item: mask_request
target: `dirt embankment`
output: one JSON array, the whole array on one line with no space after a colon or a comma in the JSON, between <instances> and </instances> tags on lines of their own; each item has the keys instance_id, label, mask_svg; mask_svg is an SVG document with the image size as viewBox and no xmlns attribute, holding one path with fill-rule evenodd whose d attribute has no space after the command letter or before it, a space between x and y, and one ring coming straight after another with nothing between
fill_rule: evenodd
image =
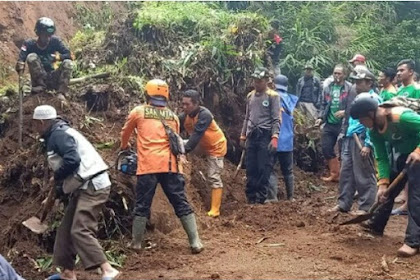
<instances>
[{"instance_id":1,"label":"dirt embankment","mask_svg":"<svg viewBox=\"0 0 420 280\"><path fill-rule=\"evenodd\" d=\"M326 214L326 210L335 204L337 185L323 185L315 175L295 169L297 201L255 206L246 204L244 192L245 174L242 170L236 179L232 177L235 167L227 161L222 178L225 184L221 217L215 220L205 216L210 204L210 191L206 182L206 167L204 159L192 155L186 167L187 196L197 215L199 228L206 250L198 256L191 256L185 235L180 224L162 191L158 189L152 207L152 222L154 229L148 231L146 238L158 246L138 254L126 249L126 245L130 237L131 218L130 213L133 208L133 191L135 179L126 177L111 170L113 186L111 198L104 209L100 229L101 241L105 249L127 257L122 271L127 279L159 278L208 279L224 278L247 279L276 278L350 278L354 279L415 278L420 272L416 264L418 257L408 260L395 259L395 251L402 242L405 219L401 217L392 219L385 237L377 238L362 232L357 226L340 227L336 224L349 216ZM6 255L16 269L28 279L41 279L54 271L51 266L44 271L38 269L39 259L50 256L55 235L55 227L60 218L62 208L56 206L48 218L51 228L45 235L37 236L21 225L22 221L37 212L48 188L42 181L45 168L42 154L38 151L36 137L30 123L33 108L40 104L51 104L95 145L116 142L127 112L136 102L135 98L127 96L117 87L103 85L97 88L107 89L111 97L109 110L102 112L89 112L81 99L75 97L66 105L51 95L45 94L25 97L24 106L24 150L17 151L17 127L15 118L0 143L0 152L4 163L0 177L0 212L2 216L0 223L0 253ZM111 166L118 150L118 143L99 151ZM380 264L384 254L390 270L385 272ZM92 273L81 273L79 279L92 279ZM83 91L83 87L74 90L79 93ZM281 181L280 189L285 190Z\"/></svg>"},{"instance_id":2,"label":"dirt embankment","mask_svg":"<svg viewBox=\"0 0 420 280\"><path fill-rule=\"evenodd\" d=\"M85 2L41 1L2 1L0 4L0 57L2 65L8 65L13 68L17 58L18 53L22 43L25 39L35 37L34 28L37 19L43 16L52 18L56 24L57 30L56 34L68 42L80 27L80 25L77 21L76 12L76 4L94 10L100 10L103 6L105 2ZM111 2L110 4L113 10L120 11L125 9L123 3Z\"/></svg>"}]
</instances>

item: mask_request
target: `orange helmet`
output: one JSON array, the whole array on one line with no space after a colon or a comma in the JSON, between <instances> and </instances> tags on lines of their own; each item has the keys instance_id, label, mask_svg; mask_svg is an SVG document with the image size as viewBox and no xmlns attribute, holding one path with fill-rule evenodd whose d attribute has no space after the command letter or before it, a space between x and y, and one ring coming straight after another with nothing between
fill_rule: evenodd
<instances>
[{"instance_id":1,"label":"orange helmet","mask_svg":"<svg viewBox=\"0 0 420 280\"><path fill-rule=\"evenodd\" d=\"M149 96L153 97L157 97L160 96L166 98L166 100L169 100L169 88L168 84L164 81L160 79L154 79L149 81L148 81L145 87L146 92Z\"/></svg>"}]
</instances>

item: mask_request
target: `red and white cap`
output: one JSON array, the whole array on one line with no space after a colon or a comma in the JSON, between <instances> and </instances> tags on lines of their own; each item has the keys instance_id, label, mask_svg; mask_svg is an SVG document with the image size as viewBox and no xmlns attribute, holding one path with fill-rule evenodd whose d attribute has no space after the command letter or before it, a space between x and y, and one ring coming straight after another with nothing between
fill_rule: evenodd
<instances>
[{"instance_id":1,"label":"red and white cap","mask_svg":"<svg viewBox=\"0 0 420 280\"><path fill-rule=\"evenodd\" d=\"M360 54L355 54L353 58L348 62L352 63L356 61L363 62L363 64L366 60L365 56L364 56Z\"/></svg>"}]
</instances>

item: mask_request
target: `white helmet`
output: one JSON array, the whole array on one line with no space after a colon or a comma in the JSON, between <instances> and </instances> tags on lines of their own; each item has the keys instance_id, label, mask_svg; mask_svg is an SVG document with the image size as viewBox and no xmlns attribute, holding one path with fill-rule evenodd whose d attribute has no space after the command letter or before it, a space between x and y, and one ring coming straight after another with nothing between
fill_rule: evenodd
<instances>
[{"instance_id":1,"label":"white helmet","mask_svg":"<svg viewBox=\"0 0 420 280\"><path fill-rule=\"evenodd\" d=\"M41 106L37 106L34 110L33 119L36 120L45 120L56 119L57 117L57 113L55 108L49 105L39 105Z\"/></svg>"}]
</instances>

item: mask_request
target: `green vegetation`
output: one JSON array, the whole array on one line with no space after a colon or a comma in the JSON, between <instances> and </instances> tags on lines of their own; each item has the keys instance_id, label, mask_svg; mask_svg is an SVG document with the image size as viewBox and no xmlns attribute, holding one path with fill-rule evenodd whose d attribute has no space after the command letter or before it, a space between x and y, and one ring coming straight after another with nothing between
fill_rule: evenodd
<instances>
[{"instance_id":1,"label":"green vegetation","mask_svg":"<svg viewBox=\"0 0 420 280\"><path fill-rule=\"evenodd\" d=\"M419 47L420 43L418 19L420 15L420 2L409 3L405 2L368 2L249 2L245 9L261 13L273 19L278 19L281 24L281 33L284 38L284 47L281 64L286 73L293 82L300 75L302 66L308 61L312 63L321 77L328 77L335 63L345 63L356 53L363 53L367 58L369 67L375 70L388 66L395 67L399 60L406 58L416 59L419 65L420 51Z\"/></svg>"},{"instance_id":2,"label":"green vegetation","mask_svg":"<svg viewBox=\"0 0 420 280\"><path fill-rule=\"evenodd\" d=\"M6 95L12 95L18 92L18 86L16 82L14 82L10 81L10 75L12 74L13 70L12 68L3 62L4 60L1 56L0 59L0 97Z\"/></svg>"},{"instance_id":3,"label":"green vegetation","mask_svg":"<svg viewBox=\"0 0 420 280\"><path fill-rule=\"evenodd\" d=\"M322 79L330 75L335 64L345 63L356 53L363 53L367 58L369 67L376 71L387 66L395 66L398 61L404 58L414 58L420 65L420 43L418 19L420 15L420 2L264 2L242 1L238 2L148 2L126 5L133 11L126 25L131 22L133 28L131 37L127 35L130 30L103 25L115 17L110 9L106 8L98 14L80 6L79 18L85 28L74 37L73 44L75 50L98 49L111 40L104 35L111 36L114 44L109 51L113 53L107 61L113 71L126 86L135 86L137 91L141 93L144 81L153 76L166 77L177 89L186 85L196 86L204 82L218 88L228 87L237 94L245 90L245 85L253 68L267 63L266 51L270 19L277 19L280 23L280 34L284 38L281 59L282 72L289 76L292 87L301 74L303 65L310 61L315 67L317 73ZM86 65L80 68L81 73L87 69Z\"/></svg>"},{"instance_id":4,"label":"green vegetation","mask_svg":"<svg viewBox=\"0 0 420 280\"><path fill-rule=\"evenodd\" d=\"M103 30L106 25L112 21L114 14L108 2L104 2L100 9L95 9L93 10L86 7L82 4L76 4L76 21L83 26L83 30Z\"/></svg>"}]
</instances>

